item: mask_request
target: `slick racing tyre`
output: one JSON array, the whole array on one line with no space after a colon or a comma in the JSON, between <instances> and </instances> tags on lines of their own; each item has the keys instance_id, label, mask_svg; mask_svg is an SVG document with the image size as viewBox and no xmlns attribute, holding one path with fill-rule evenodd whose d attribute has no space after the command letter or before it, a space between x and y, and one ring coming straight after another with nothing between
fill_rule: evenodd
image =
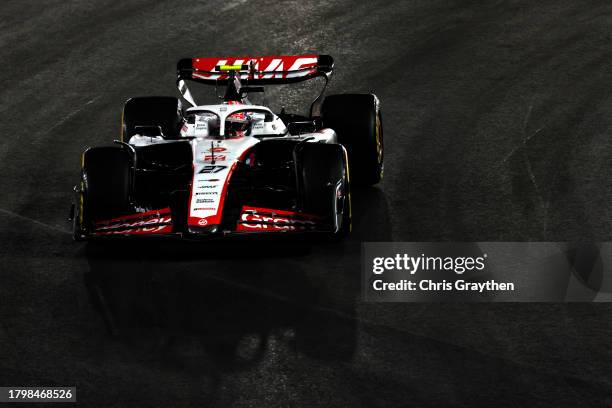
<instances>
[{"instance_id":1,"label":"slick racing tyre","mask_svg":"<svg viewBox=\"0 0 612 408\"><path fill-rule=\"evenodd\" d=\"M182 123L181 105L179 100L174 97L138 97L132 98L125 102L123 110L122 127L122 136L124 142L128 142L131 137L136 133L136 126L159 126L165 138L170 139L177 139L180 134L180 130Z\"/></svg>"},{"instance_id":2,"label":"slick racing tyre","mask_svg":"<svg viewBox=\"0 0 612 408\"><path fill-rule=\"evenodd\" d=\"M82 196L80 212L83 221L81 226L90 227L93 222L128 214L132 212L129 198L131 185L130 180L131 168L131 159L128 152L119 146L91 148L84 153L82 173Z\"/></svg>"},{"instance_id":3,"label":"slick racing tyre","mask_svg":"<svg viewBox=\"0 0 612 408\"><path fill-rule=\"evenodd\" d=\"M339 143L346 147L349 159L350 177L353 184L368 185L375 185L382 179L383 171L383 135L382 120L378 98L372 94L342 94L326 96L322 106L322 114L323 126L333 129L337 133Z\"/></svg>"},{"instance_id":4,"label":"slick racing tyre","mask_svg":"<svg viewBox=\"0 0 612 408\"><path fill-rule=\"evenodd\" d=\"M350 186L346 151L341 145L335 144L303 143L297 149L297 166L300 183L299 190L301 194L302 207L304 212L322 216L331 221L332 225L336 228L334 232L336 236L341 237L346 235L351 229L351 213Z\"/></svg>"}]
</instances>

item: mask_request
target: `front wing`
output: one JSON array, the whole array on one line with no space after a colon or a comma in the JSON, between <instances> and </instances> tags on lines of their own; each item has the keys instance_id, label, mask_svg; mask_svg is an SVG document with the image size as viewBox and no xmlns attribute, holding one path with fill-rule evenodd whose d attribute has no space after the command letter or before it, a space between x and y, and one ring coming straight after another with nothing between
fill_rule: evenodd
<instances>
[{"instance_id":1,"label":"front wing","mask_svg":"<svg viewBox=\"0 0 612 408\"><path fill-rule=\"evenodd\" d=\"M138 213L95 222L92 230L89 235L95 237L124 236L167 236L200 238L233 235L243 235L257 233L295 233L318 232L333 232L333 227L322 217L315 215L292 211L257 207L245 205L242 209L238 221L233 229L220 230L217 226L208 226L200 228L185 228L174 220L170 207L166 208Z\"/></svg>"}]
</instances>

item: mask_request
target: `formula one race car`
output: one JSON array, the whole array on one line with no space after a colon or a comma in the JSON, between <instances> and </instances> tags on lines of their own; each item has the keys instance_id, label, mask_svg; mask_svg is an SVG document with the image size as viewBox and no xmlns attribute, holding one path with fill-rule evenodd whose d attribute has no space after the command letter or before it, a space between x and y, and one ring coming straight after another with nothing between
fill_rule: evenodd
<instances>
[{"instance_id":1,"label":"formula one race car","mask_svg":"<svg viewBox=\"0 0 612 408\"><path fill-rule=\"evenodd\" d=\"M177 85L184 101L192 106L183 109L180 99L173 97L140 97L129 99L123 107L121 140L110 146L88 148L82 155L81 182L75 187L76 197L71 212L75 240L98 236L161 235L184 237L211 237L235 234L316 232L342 236L351 229L350 183L370 185L380 182L383 171L383 136L379 100L374 94L345 94L322 97L325 87L312 104L309 116L273 112L267 107L249 103L249 94L264 91L263 85L288 84L322 76L326 86L333 69L333 59L327 55L283 56L181 59L177 66ZM211 105L197 105L185 81L192 81L224 87L223 103Z\"/></svg>"}]
</instances>

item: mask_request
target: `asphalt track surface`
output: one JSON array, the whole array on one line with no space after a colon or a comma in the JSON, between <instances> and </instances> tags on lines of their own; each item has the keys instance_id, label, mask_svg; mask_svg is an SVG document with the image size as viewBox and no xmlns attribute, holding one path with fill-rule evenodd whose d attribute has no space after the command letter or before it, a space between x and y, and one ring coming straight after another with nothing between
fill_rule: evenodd
<instances>
[{"instance_id":1,"label":"asphalt track surface","mask_svg":"<svg viewBox=\"0 0 612 408\"><path fill-rule=\"evenodd\" d=\"M370 1L366 2L188 1L157 2L63 1L3 1L0 6L1 115L0 162L0 385L76 385L81 406L355 406L374 407L501 406L612 406L612 306L605 304L365 304L360 299L359 259L361 241L567 241L583 239L611 240L612 86L612 4L607 1ZM178 58L192 56L299 53L312 51L333 54L337 68L329 92L376 92L383 104L386 150L386 177L379 187L354 192L355 232L341 244L300 245L270 242L176 246L162 243L104 248L72 242L66 221L72 188L78 176L80 152L87 146L108 143L118 135L121 103L130 96L176 94L173 69Z\"/></svg>"}]
</instances>

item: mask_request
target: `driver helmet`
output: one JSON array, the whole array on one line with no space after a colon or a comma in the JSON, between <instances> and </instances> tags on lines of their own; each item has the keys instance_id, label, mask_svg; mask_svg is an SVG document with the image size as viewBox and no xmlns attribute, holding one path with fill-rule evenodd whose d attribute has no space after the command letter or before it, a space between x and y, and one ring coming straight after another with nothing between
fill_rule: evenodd
<instances>
[{"instance_id":1,"label":"driver helmet","mask_svg":"<svg viewBox=\"0 0 612 408\"><path fill-rule=\"evenodd\" d=\"M227 116L225 123L225 136L232 138L236 138L243 137L248 134L248 131L250 127L251 121L248 115L244 112L238 112Z\"/></svg>"}]
</instances>

